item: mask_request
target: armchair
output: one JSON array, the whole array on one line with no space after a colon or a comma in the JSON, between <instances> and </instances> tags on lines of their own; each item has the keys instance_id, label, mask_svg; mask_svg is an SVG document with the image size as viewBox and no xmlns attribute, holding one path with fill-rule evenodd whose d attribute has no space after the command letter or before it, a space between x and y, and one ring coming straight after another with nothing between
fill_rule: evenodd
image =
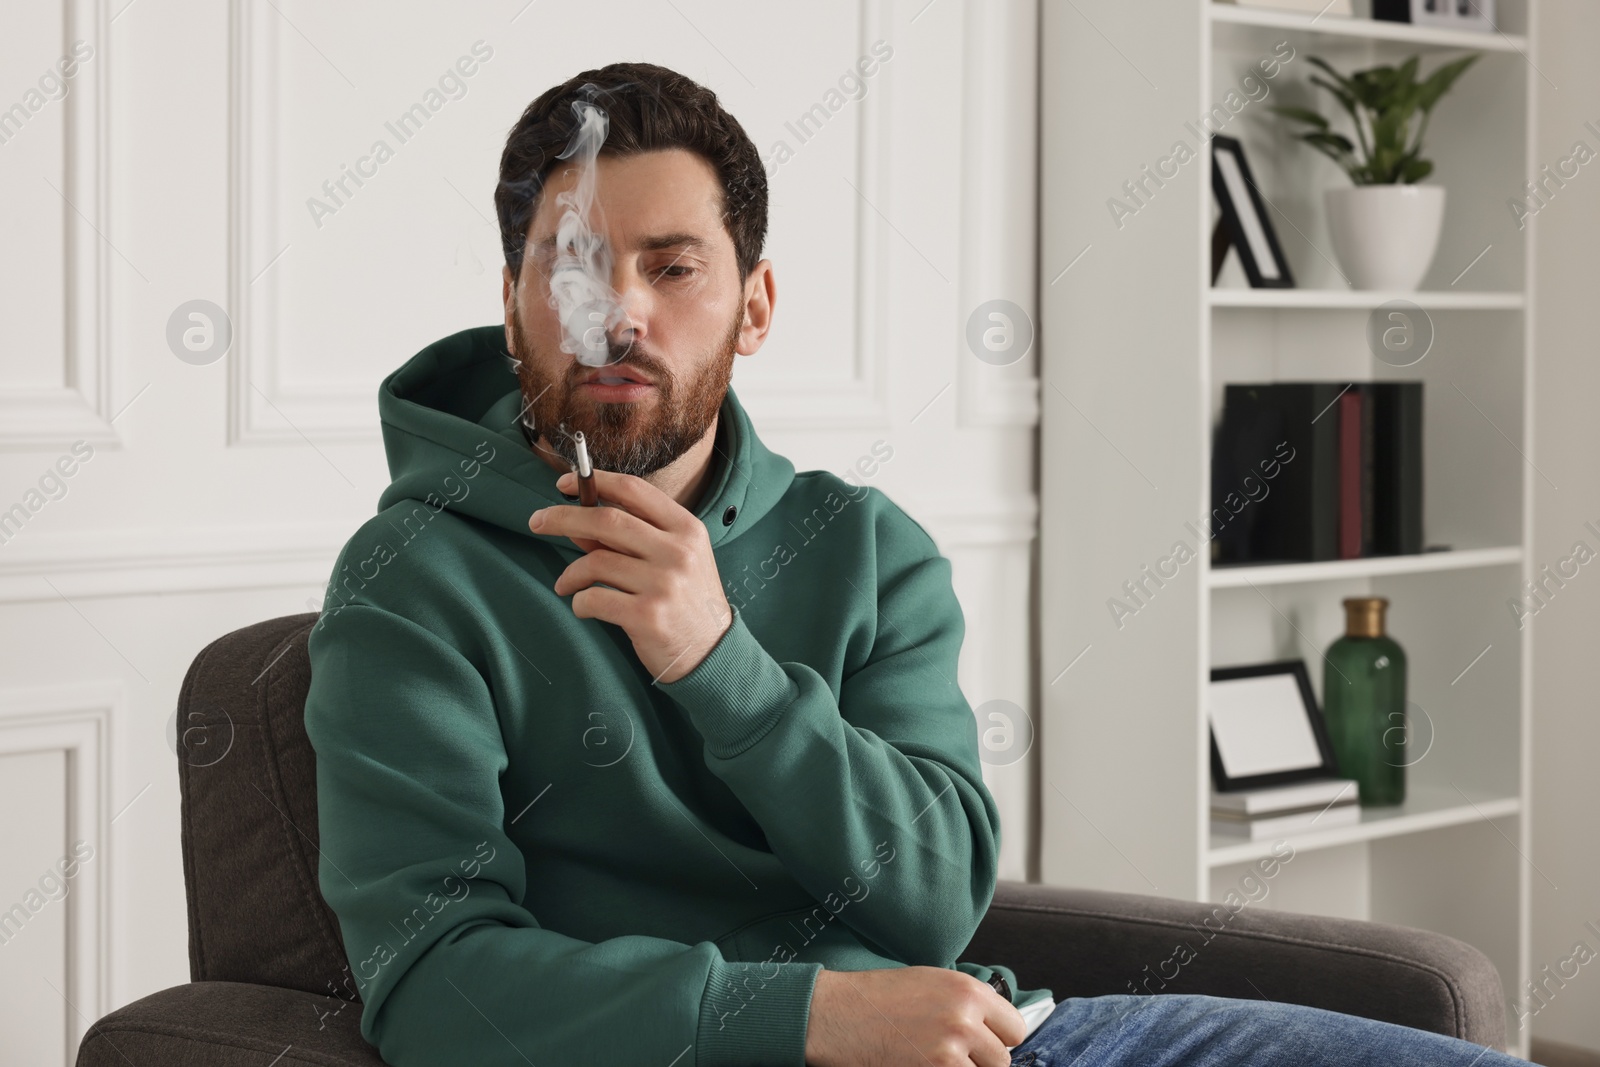
<instances>
[{"instance_id":1,"label":"armchair","mask_svg":"<svg viewBox=\"0 0 1600 1067\"><path fill-rule=\"evenodd\" d=\"M179 695L179 722L189 735L179 759L191 982L160 991L116 1009L92 1025L79 1046L77 1067L121 1067L128 1062L256 1067L263 1063L380 1067L384 1061L359 1032L361 1005L348 970L338 923L318 890L315 755L301 722L311 672L305 642L317 615L299 614L262 621L220 637L198 653ZM1169 991L1280 999L1410 1025L1505 1049L1505 1005L1497 972L1481 951L1439 934L1396 926L1244 909L1169 984ZM1208 904L1003 881L964 959L1006 963L1028 988L1047 986L1060 998L1121 992L1171 954L1174 944L1212 914Z\"/></svg>"}]
</instances>

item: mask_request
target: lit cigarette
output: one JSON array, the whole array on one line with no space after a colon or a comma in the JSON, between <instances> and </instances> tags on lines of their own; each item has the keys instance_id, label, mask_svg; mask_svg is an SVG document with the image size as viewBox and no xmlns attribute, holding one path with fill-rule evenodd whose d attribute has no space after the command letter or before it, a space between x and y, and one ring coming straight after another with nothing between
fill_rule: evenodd
<instances>
[{"instance_id":1,"label":"lit cigarette","mask_svg":"<svg viewBox=\"0 0 1600 1067\"><path fill-rule=\"evenodd\" d=\"M583 506L598 506L598 490L584 435L580 430L574 434L577 462L578 483L580 503Z\"/></svg>"}]
</instances>

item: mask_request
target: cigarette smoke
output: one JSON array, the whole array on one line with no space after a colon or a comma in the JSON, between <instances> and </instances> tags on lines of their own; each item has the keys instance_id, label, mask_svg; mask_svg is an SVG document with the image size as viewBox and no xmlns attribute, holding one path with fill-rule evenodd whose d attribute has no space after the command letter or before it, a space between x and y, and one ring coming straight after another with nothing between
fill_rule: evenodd
<instances>
[{"instance_id":1,"label":"cigarette smoke","mask_svg":"<svg viewBox=\"0 0 1600 1067\"><path fill-rule=\"evenodd\" d=\"M613 263L610 247L589 223L594 204L595 160L608 132L609 118L590 98L571 102L579 122L565 149L555 158L577 160L578 177L574 187L555 198L558 207L564 209L557 226L556 255L549 281L551 307L556 311L563 330L562 349L587 366L603 366L612 361L608 333L628 319L619 295L609 284ZM589 82L578 91L589 98L599 89Z\"/></svg>"}]
</instances>

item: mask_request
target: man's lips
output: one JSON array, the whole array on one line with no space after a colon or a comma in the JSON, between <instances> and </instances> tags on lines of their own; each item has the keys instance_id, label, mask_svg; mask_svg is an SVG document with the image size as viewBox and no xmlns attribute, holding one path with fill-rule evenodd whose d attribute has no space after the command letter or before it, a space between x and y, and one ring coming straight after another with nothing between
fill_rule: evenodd
<instances>
[{"instance_id":1,"label":"man's lips","mask_svg":"<svg viewBox=\"0 0 1600 1067\"><path fill-rule=\"evenodd\" d=\"M601 367L585 373L580 380L580 384L593 384L612 385L635 384L649 386L653 384L649 376L631 367L622 366Z\"/></svg>"},{"instance_id":2,"label":"man's lips","mask_svg":"<svg viewBox=\"0 0 1600 1067\"><path fill-rule=\"evenodd\" d=\"M579 384L587 394L599 400L611 402L623 402L640 400L656 387L646 375L628 366L601 367L585 373Z\"/></svg>"}]
</instances>

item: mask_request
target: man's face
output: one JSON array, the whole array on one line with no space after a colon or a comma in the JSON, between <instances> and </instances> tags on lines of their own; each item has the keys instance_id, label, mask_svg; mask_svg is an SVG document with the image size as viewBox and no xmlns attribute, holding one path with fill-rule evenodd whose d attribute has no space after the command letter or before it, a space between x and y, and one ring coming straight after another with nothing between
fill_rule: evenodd
<instances>
[{"instance_id":1,"label":"man's face","mask_svg":"<svg viewBox=\"0 0 1600 1067\"><path fill-rule=\"evenodd\" d=\"M520 277L513 289L509 268L504 270L508 349L516 359L527 419L539 436L539 448L554 450L575 467L574 432L583 431L592 461L600 468L644 477L676 459L713 429L731 377L734 354L753 354L764 340L772 298L770 263L764 260L741 286L732 239L721 219L722 191L714 169L700 156L677 148L619 158L602 155L596 160L595 207L587 223L609 246L613 262L611 283L626 315L622 324L607 335L610 350L605 367L587 366L563 350L561 322L550 304L549 276L555 261L554 235L564 209L557 196L576 185L577 167L564 161L549 173L532 222ZM643 377L649 385L621 389L585 383L591 375L619 376L629 371Z\"/></svg>"}]
</instances>

